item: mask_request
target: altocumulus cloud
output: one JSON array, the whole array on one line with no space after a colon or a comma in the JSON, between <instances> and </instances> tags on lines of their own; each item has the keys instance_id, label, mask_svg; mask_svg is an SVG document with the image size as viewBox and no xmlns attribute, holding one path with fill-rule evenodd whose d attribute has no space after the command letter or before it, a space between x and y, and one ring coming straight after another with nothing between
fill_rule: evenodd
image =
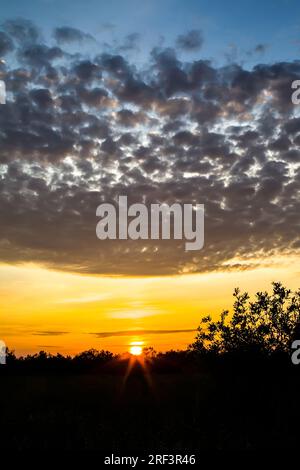
<instances>
[{"instance_id":1,"label":"altocumulus cloud","mask_svg":"<svg viewBox=\"0 0 300 470\"><path fill-rule=\"evenodd\" d=\"M203 42L203 36L201 31L199 30L191 30L185 34L181 35L178 36L177 41L176 43L178 47L187 51L195 51L199 50L202 46Z\"/></svg>"},{"instance_id":2,"label":"altocumulus cloud","mask_svg":"<svg viewBox=\"0 0 300 470\"><path fill-rule=\"evenodd\" d=\"M177 49L195 50L202 46L201 32L187 33L178 38L175 48L153 48L146 67L139 69L121 52L136 47L137 35L126 37L118 53L98 50L95 54L84 54L79 44L92 42L89 34L67 27L56 28L49 43L44 42L38 28L28 21L11 20L4 23L0 35L0 52L5 61L0 64L0 78L6 82L7 104L0 107L0 210L1 224L0 257L2 261L12 263L36 261L52 268L85 273L138 275L171 274L208 271L223 269L232 258L249 259L249 267L262 255L299 252L300 175L299 164L300 120L290 99L291 82L300 76L300 61L256 65L250 70L234 63L219 68L207 60L180 61ZM101 202L115 202L119 195L127 195L129 204L136 202L158 203L191 202L205 204L205 246L200 252L185 252L182 241L99 241L95 236L96 208Z\"/></svg>"}]
</instances>

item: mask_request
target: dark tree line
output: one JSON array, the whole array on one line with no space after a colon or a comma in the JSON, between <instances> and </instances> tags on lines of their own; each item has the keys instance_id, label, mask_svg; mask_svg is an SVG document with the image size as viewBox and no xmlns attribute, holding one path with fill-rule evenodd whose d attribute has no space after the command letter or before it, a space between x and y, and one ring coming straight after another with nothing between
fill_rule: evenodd
<instances>
[{"instance_id":1,"label":"dark tree line","mask_svg":"<svg viewBox=\"0 0 300 470\"><path fill-rule=\"evenodd\" d=\"M101 350L91 349L80 353L72 357L68 355L66 356L59 353L55 354L51 354L44 351L31 355L16 357L15 353L11 351L7 350L7 364L11 369L35 372L41 371L54 372L67 371L79 372L92 370L104 366L114 359L117 359L118 356L109 351Z\"/></svg>"}]
</instances>

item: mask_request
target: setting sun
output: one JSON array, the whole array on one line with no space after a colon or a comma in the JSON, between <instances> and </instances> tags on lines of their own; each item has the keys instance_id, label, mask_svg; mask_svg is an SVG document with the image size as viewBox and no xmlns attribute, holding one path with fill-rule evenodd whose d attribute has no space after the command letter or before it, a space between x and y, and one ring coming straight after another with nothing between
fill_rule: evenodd
<instances>
[{"instance_id":1,"label":"setting sun","mask_svg":"<svg viewBox=\"0 0 300 470\"><path fill-rule=\"evenodd\" d=\"M142 354L142 347L140 346L134 345L130 347L130 353L133 355L138 356Z\"/></svg>"}]
</instances>

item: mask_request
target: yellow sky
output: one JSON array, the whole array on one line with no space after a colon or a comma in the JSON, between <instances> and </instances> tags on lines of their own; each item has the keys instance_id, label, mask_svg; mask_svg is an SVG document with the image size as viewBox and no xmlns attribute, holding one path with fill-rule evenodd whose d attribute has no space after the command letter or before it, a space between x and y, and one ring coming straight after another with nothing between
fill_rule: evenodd
<instances>
[{"instance_id":1,"label":"yellow sky","mask_svg":"<svg viewBox=\"0 0 300 470\"><path fill-rule=\"evenodd\" d=\"M137 278L92 276L65 273L53 271L33 265L14 266L0 265L0 296L1 300L0 323L0 338L18 354L33 353L43 349L53 353L57 352L73 354L91 347L119 352L127 351L131 342L142 341L145 346L152 346L157 350L186 347L195 336L195 332L184 332L157 334L125 333L129 330L183 330L196 329L202 316L209 314L215 316L224 308L231 308L233 288L238 286L252 294L259 290L270 290L271 282L279 280L294 290L298 288L300 279L299 258L277 258L268 261L268 264L251 270L224 272L167 277ZM97 337L96 333L121 332L118 336Z\"/></svg>"}]
</instances>

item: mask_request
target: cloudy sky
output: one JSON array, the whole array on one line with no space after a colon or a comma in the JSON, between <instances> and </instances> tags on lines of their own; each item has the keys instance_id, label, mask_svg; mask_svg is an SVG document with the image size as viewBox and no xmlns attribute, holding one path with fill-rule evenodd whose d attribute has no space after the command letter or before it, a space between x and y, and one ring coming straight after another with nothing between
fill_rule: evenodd
<instances>
[{"instance_id":1,"label":"cloudy sky","mask_svg":"<svg viewBox=\"0 0 300 470\"><path fill-rule=\"evenodd\" d=\"M128 330L136 329L136 336L151 339L163 348L187 344L202 315L226 306L233 286L240 284L251 291L259 290L277 276L292 287L299 286L298 262L299 258L300 168L299 164L300 118L299 108L291 103L291 83L300 77L300 46L299 3L293 0L251 1L180 1L174 0L139 2L133 0L104 2L93 0L33 0L26 2L11 0L1 10L0 49L0 77L7 87L7 103L0 106L0 265L1 291L5 306L1 316L4 340L23 351L41 347L75 349L91 344L122 349L128 340ZM115 202L119 195L128 195L129 202L164 203L184 202L205 204L205 244L203 250L186 252L182 241L99 241L95 234L97 206L102 202ZM213 295L217 285L219 296Z\"/></svg>"}]
</instances>

